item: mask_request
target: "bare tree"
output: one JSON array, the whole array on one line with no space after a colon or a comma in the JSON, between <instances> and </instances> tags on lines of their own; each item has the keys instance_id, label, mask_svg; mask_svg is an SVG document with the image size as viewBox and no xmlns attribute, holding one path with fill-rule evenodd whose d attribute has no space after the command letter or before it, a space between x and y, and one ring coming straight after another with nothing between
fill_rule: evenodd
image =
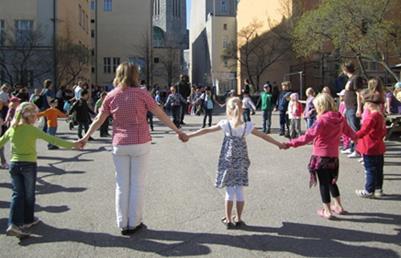
<instances>
[{"instance_id":1,"label":"bare tree","mask_svg":"<svg viewBox=\"0 0 401 258\"><path fill-rule=\"evenodd\" d=\"M151 40L148 35L149 34L144 33L141 37L141 41L137 44L133 44L133 49L135 53L135 56L137 64L138 65L144 70L142 72L145 76L145 80L147 81L148 85L151 85L153 80L152 75L152 58L153 54Z\"/></svg>"},{"instance_id":2,"label":"bare tree","mask_svg":"<svg viewBox=\"0 0 401 258\"><path fill-rule=\"evenodd\" d=\"M88 49L82 45L76 44L69 38L57 38L57 60L58 58L57 67L57 81L60 87L72 84L78 79L85 73L87 73L89 69L88 64L89 66L90 53Z\"/></svg>"},{"instance_id":3,"label":"bare tree","mask_svg":"<svg viewBox=\"0 0 401 258\"><path fill-rule=\"evenodd\" d=\"M179 76L182 71L180 64L180 57L181 59L180 53L181 49L169 48L164 48L160 50L162 53L160 57L160 63L161 63L163 67L163 71L161 75L165 76L168 85L172 85L174 81L178 81L179 77Z\"/></svg>"},{"instance_id":4,"label":"bare tree","mask_svg":"<svg viewBox=\"0 0 401 258\"><path fill-rule=\"evenodd\" d=\"M52 72L53 67L52 58L52 46L43 46L43 39L45 38L42 30L39 25L35 30L18 31L13 28L7 28L3 35L4 37L3 44L0 48L0 68L4 73L5 77L4 80L8 83L12 85L16 83L20 83L24 85L27 85L33 82L41 79L41 77Z\"/></svg>"},{"instance_id":5,"label":"bare tree","mask_svg":"<svg viewBox=\"0 0 401 258\"><path fill-rule=\"evenodd\" d=\"M258 90L261 77L269 67L280 60L289 52L291 47L289 34L286 25L286 21L285 19L277 26L272 25L270 20L266 21L269 30L262 34L258 35L266 23L259 20L254 20L247 26L242 29L238 32L238 44L234 41L230 43L223 54L222 58L226 59L236 60L241 66L247 77L253 85L257 87L253 90Z\"/></svg>"}]
</instances>

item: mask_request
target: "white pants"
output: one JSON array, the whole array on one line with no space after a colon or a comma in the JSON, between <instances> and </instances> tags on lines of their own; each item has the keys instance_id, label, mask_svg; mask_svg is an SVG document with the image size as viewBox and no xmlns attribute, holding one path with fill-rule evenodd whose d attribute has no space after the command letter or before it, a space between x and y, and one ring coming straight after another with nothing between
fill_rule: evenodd
<instances>
[{"instance_id":1,"label":"white pants","mask_svg":"<svg viewBox=\"0 0 401 258\"><path fill-rule=\"evenodd\" d=\"M143 209L145 176L148 166L148 159L150 151L150 143L144 143L146 144L124 145L113 146L113 159L116 171L115 175L116 179L116 214L118 227L122 229L133 228L139 225L142 221L142 213Z\"/></svg>"}]
</instances>

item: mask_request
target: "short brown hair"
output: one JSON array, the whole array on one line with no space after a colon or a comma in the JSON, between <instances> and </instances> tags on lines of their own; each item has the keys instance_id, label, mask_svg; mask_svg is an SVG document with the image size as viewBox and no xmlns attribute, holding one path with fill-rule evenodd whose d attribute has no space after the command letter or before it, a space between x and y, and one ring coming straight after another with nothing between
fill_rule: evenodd
<instances>
[{"instance_id":1,"label":"short brown hair","mask_svg":"<svg viewBox=\"0 0 401 258\"><path fill-rule=\"evenodd\" d=\"M347 72L350 73L354 73L355 71L355 66L352 61L347 61L342 64L342 69Z\"/></svg>"}]
</instances>

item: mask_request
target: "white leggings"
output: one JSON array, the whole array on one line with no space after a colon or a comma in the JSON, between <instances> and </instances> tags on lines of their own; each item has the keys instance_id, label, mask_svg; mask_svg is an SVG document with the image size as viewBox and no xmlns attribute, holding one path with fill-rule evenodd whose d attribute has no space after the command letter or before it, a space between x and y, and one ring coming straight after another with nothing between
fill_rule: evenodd
<instances>
[{"instance_id":1,"label":"white leggings","mask_svg":"<svg viewBox=\"0 0 401 258\"><path fill-rule=\"evenodd\" d=\"M243 202L244 200L243 186L233 186L231 187L226 187L226 196L225 200L228 201L232 201Z\"/></svg>"}]
</instances>

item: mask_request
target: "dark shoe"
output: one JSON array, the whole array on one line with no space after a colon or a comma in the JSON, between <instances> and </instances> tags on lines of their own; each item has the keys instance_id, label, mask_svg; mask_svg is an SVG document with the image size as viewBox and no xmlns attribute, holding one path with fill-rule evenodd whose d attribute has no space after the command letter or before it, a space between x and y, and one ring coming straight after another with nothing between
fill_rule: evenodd
<instances>
[{"instance_id":1,"label":"dark shoe","mask_svg":"<svg viewBox=\"0 0 401 258\"><path fill-rule=\"evenodd\" d=\"M186 122L185 124L182 120L180 123L182 125L186 125Z\"/></svg>"},{"instance_id":2,"label":"dark shoe","mask_svg":"<svg viewBox=\"0 0 401 258\"><path fill-rule=\"evenodd\" d=\"M121 231L121 235L125 235L123 236L129 235L129 229L122 229Z\"/></svg>"},{"instance_id":3,"label":"dark shoe","mask_svg":"<svg viewBox=\"0 0 401 258\"><path fill-rule=\"evenodd\" d=\"M130 235L134 234L142 229L146 227L143 223L140 223L139 225L132 229L128 229L127 232L128 230L128 235Z\"/></svg>"},{"instance_id":4,"label":"dark shoe","mask_svg":"<svg viewBox=\"0 0 401 258\"><path fill-rule=\"evenodd\" d=\"M236 226L231 222L227 222L227 220L225 217L221 219L221 222L225 225L227 230L231 230L236 228Z\"/></svg>"},{"instance_id":5,"label":"dark shoe","mask_svg":"<svg viewBox=\"0 0 401 258\"><path fill-rule=\"evenodd\" d=\"M284 132L280 132L280 134L278 135L283 136L284 134Z\"/></svg>"},{"instance_id":6,"label":"dark shoe","mask_svg":"<svg viewBox=\"0 0 401 258\"><path fill-rule=\"evenodd\" d=\"M269 128L267 131L267 134L271 134L271 130Z\"/></svg>"}]
</instances>

